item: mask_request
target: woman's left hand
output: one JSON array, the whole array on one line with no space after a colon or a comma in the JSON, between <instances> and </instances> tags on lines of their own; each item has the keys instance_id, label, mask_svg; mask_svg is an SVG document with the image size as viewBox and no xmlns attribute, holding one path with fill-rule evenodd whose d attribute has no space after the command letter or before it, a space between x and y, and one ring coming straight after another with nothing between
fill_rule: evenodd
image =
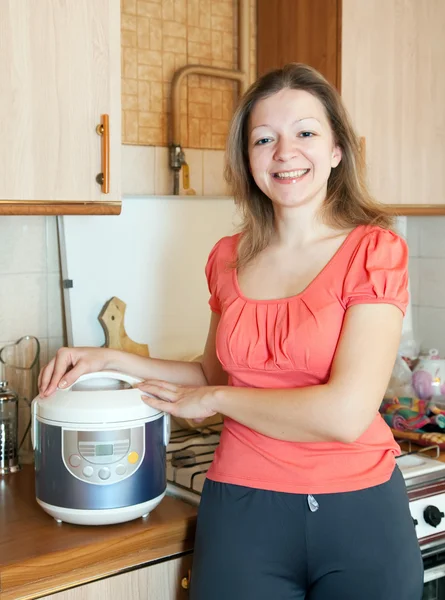
<instances>
[{"instance_id":1,"label":"woman's left hand","mask_svg":"<svg viewBox=\"0 0 445 600\"><path fill-rule=\"evenodd\" d=\"M156 380L147 380L135 386L140 390L156 397L143 395L142 398L145 403L155 409L168 413L172 416L200 421L217 414L217 411L212 410L209 406L215 392L219 388L209 386L195 387L169 383L164 381Z\"/></svg>"}]
</instances>

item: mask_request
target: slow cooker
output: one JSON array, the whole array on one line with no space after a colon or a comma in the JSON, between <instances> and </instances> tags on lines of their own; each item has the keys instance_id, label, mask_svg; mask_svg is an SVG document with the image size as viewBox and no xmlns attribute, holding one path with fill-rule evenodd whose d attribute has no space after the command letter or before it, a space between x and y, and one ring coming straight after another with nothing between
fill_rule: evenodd
<instances>
[{"instance_id":1,"label":"slow cooker","mask_svg":"<svg viewBox=\"0 0 445 600\"><path fill-rule=\"evenodd\" d=\"M166 493L166 447L169 441L170 429L169 415L151 408L141 399L142 391L132 386L142 380L112 370L81 375L73 385L65 389L59 389L49 398L34 398L32 405L32 437L35 454L35 478L37 503L58 521L84 525L100 525L124 522L140 517L146 517L159 503Z\"/></svg>"}]
</instances>

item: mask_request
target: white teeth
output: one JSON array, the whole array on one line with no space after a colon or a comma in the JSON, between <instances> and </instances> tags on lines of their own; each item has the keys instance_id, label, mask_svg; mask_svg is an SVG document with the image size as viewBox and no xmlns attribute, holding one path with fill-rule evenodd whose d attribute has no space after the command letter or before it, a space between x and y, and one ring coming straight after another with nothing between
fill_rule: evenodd
<instances>
[{"instance_id":1,"label":"white teeth","mask_svg":"<svg viewBox=\"0 0 445 600\"><path fill-rule=\"evenodd\" d=\"M274 176L278 178L287 179L285 178L292 179L298 178L300 177L307 173L309 169L299 169L301 170L289 171L290 172L275 173Z\"/></svg>"}]
</instances>

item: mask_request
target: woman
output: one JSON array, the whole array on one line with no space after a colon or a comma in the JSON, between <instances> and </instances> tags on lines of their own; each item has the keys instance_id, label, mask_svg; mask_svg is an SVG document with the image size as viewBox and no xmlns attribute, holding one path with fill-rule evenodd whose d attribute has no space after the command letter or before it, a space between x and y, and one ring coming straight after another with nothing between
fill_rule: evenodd
<instances>
[{"instance_id":1,"label":"woman","mask_svg":"<svg viewBox=\"0 0 445 600\"><path fill-rule=\"evenodd\" d=\"M129 372L145 380L139 387L157 397L144 399L151 406L177 416L199 420L220 412L225 418L221 441L205 483L199 512L191 590L191 600L359 600L420 600L422 593L422 563L402 477L394 462L399 449L378 411L396 357L407 300L407 247L389 228L391 220L367 193L359 145L339 96L318 72L304 65L292 64L261 77L244 96L234 116L228 142L226 176L245 215L241 234L219 240L210 254L206 268L212 316L202 364L146 359L104 349L62 349L41 373L40 386L43 396L71 383L82 373L108 368Z\"/></svg>"}]
</instances>

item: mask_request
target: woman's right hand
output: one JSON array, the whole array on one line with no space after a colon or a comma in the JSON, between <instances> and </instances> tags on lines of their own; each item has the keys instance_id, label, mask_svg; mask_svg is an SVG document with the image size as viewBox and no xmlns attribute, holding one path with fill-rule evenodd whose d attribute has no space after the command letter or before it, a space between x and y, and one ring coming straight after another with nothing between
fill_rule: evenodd
<instances>
[{"instance_id":1,"label":"woman's right hand","mask_svg":"<svg viewBox=\"0 0 445 600\"><path fill-rule=\"evenodd\" d=\"M50 396L58 388L65 388L71 385L83 374L104 370L109 362L109 357L110 349L105 348L85 347L76 347L72 348L62 347L57 352L54 358L40 371L38 380L39 394L42 398Z\"/></svg>"}]
</instances>

